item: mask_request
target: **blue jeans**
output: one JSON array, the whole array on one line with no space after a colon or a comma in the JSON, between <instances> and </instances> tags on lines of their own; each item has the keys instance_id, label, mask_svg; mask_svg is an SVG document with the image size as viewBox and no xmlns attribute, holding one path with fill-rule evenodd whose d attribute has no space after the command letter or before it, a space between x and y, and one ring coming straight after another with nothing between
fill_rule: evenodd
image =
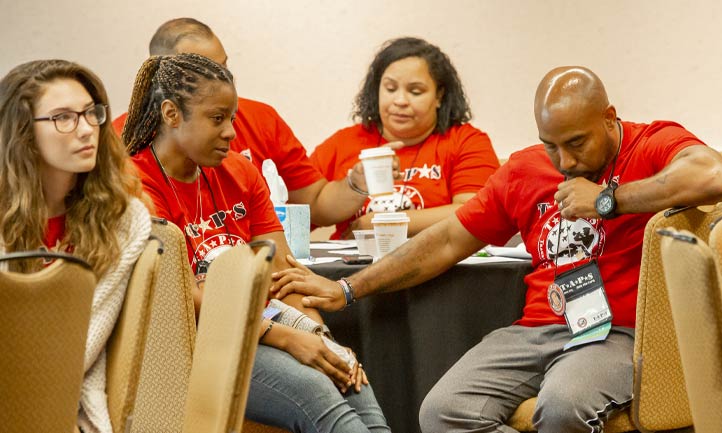
<instances>
[{"instance_id":1,"label":"blue jeans","mask_svg":"<svg viewBox=\"0 0 722 433\"><path fill-rule=\"evenodd\" d=\"M320 433L391 432L370 386L363 386L359 394L353 389L348 390L343 396L326 375L299 362L288 353L269 346L259 345L255 359L246 411L246 418L265 424L273 425L298 433Z\"/></svg>"}]
</instances>

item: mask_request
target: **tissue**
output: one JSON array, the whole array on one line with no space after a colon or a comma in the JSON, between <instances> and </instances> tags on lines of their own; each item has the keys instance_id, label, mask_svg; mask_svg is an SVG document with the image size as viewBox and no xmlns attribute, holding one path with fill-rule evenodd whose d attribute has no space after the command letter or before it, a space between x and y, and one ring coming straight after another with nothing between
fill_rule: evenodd
<instances>
[{"instance_id":1,"label":"tissue","mask_svg":"<svg viewBox=\"0 0 722 433\"><path fill-rule=\"evenodd\" d=\"M262 172L270 191L270 197L277 215L283 227L285 236L292 253L297 258L308 258L310 255L310 209L308 204L286 204L288 197L288 193L287 188L283 180L279 175L275 163L271 160L264 160L262 164Z\"/></svg>"}]
</instances>

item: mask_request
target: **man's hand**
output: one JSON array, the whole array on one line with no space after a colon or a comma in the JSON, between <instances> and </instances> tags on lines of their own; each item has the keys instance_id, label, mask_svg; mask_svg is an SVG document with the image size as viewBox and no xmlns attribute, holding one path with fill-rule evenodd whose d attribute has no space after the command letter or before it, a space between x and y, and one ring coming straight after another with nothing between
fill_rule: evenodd
<instances>
[{"instance_id":1,"label":"man's hand","mask_svg":"<svg viewBox=\"0 0 722 433\"><path fill-rule=\"evenodd\" d=\"M588 180L582 177L577 177L558 184L558 190L554 197L561 212L562 217L569 220L574 221L579 218L600 218L600 215L596 212L595 203L598 196L604 187Z\"/></svg>"},{"instance_id":2,"label":"man's hand","mask_svg":"<svg viewBox=\"0 0 722 433\"><path fill-rule=\"evenodd\" d=\"M296 261L291 255L286 257L288 262L292 267L272 274L273 284L271 288L271 292L277 299L281 299L292 293L296 293L306 295L302 300L302 306L320 309L326 311L337 311L343 309L346 305L345 297L342 288L337 282L329 280L312 272L306 267Z\"/></svg>"}]
</instances>

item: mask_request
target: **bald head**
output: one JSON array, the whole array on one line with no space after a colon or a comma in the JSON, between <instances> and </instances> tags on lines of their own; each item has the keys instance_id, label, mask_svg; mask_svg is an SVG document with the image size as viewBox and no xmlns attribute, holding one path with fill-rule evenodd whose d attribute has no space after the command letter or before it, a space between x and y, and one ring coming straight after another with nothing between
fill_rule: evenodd
<instances>
[{"instance_id":1,"label":"bald head","mask_svg":"<svg viewBox=\"0 0 722 433\"><path fill-rule=\"evenodd\" d=\"M202 55L224 66L227 62L227 55L221 43L209 27L205 24L192 18L176 18L161 25L151 39L149 46L149 55L171 55L185 53L190 53Z\"/></svg>"},{"instance_id":2,"label":"bald head","mask_svg":"<svg viewBox=\"0 0 722 433\"><path fill-rule=\"evenodd\" d=\"M600 114L609 107L609 103L605 88L597 75L587 68L576 66L567 66L553 69L546 74L538 86L535 97L535 116L538 125L541 121L549 120L546 118L556 113L595 111Z\"/></svg>"},{"instance_id":3,"label":"bald head","mask_svg":"<svg viewBox=\"0 0 722 433\"><path fill-rule=\"evenodd\" d=\"M177 18L166 22L157 29L150 42L149 47L149 52L151 56L156 55L170 55L177 54L176 49L177 45L182 41L189 38L198 40L207 39L214 37L212 30L205 24L192 18Z\"/></svg>"},{"instance_id":4,"label":"bald head","mask_svg":"<svg viewBox=\"0 0 722 433\"><path fill-rule=\"evenodd\" d=\"M568 178L583 177L596 182L616 153L621 139L621 128L618 123L614 106L610 105L603 85L598 76L585 67L559 67L548 72L538 86L535 97L535 117L540 138L554 166Z\"/></svg>"}]
</instances>

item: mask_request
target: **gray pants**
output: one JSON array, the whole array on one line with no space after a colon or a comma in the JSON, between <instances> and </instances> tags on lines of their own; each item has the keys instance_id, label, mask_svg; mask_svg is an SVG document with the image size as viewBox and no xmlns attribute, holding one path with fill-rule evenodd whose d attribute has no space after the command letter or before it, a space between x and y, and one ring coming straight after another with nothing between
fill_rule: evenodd
<instances>
[{"instance_id":1,"label":"gray pants","mask_svg":"<svg viewBox=\"0 0 722 433\"><path fill-rule=\"evenodd\" d=\"M422 431L427 433L456 432L490 432L508 433L517 432L504 424L522 401L538 395L538 401L533 418L534 424L539 433L584 433L601 432L606 415L630 405L632 397L634 328L613 327L606 340L562 351L563 345L569 341L570 335L565 325L550 325L541 327L512 326L494 331L468 352L442 377L425 398L419 414Z\"/></svg>"}]
</instances>

